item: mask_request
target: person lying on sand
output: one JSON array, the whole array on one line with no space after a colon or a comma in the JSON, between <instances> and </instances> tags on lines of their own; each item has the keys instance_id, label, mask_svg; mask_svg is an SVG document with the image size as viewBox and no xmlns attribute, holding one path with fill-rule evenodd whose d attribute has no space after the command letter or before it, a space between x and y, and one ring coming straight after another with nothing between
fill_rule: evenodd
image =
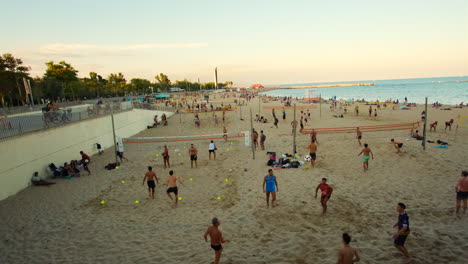
<instances>
[{"instance_id":1,"label":"person lying on sand","mask_svg":"<svg viewBox=\"0 0 468 264\"><path fill-rule=\"evenodd\" d=\"M343 243L343 248L339 249L338 254L338 259L337 263L340 264L351 264L360 261L360 257L357 249L350 246L351 238L347 233L343 233L342 237Z\"/></svg>"},{"instance_id":2,"label":"person lying on sand","mask_svg":"<svg viewBox=\"0 0 468 264\"><path fill-rule=\"evenodd\" d=\"M218 264L220 260L223 249L222 244L230 242L229 240L225 240L223 237L222 233L219 229L218 227L219 227L221 223L219 219L215 217L212 220L212 226L208 227L204 235L205 242L209 242L207 238L209 234L210 238L211 247L215 252L215 258L212 264Z\"/></svg>"},{"instance_id":3,"label":"person lying on sand","mask_svg":"<svg viewBox=\"0 0 468 264\"><path fill-rule=\"evenodd\" d=\"M397 150L397 153L401 153L401 149L403 145L403 143L396 141L393 139L391 139L391 145L392 143Z\"/></svg>"}]
</instances>

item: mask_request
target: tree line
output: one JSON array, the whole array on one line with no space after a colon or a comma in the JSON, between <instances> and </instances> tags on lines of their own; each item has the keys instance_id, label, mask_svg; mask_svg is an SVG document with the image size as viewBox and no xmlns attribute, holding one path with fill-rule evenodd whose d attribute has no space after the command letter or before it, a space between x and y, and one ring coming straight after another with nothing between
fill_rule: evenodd
<instances>
[{"instance_id":1,"label":"tree line","mask_svg":"<svg viewBox=\"0 0 468 264\"><path fill-rule=\"evenodd\" d=\"M121 72L109 74L106 78L95 72L90 72L88 77L78 78L78 71L70 64L64 61L57 62L51 61L45 63L46 67L45 74L41 77L31 77L29 73L30 67L23 65L22 59L14 57L11 53L7 53L0 56L0 103L2 107L24 105L30 103L31 99L25 88L30 85L35 104L42 103L40 99L56 101L70 101L95 98L140 95L169 91L173 87L178 87L189 91L210 90L215 89L215 82L202 83L192 82L186 79L182 80L171 81L168 76L162 73L157 74L153 81L142 78L132 78L129 82ZM227 82L217 84L218 89L221 88L232 87L233 81L225 81Z\"/></svg>"}]
</instances>

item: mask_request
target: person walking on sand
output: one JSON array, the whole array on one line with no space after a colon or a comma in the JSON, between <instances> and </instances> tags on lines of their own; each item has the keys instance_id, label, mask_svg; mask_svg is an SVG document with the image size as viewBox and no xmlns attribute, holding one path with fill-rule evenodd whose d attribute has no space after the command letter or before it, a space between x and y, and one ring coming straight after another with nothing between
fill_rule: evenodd
<instances>
[{"instance_id":1,"label":"person walking on sand","mask_svg":"<svg viewBox=\"0 0 468 264\"><path fill-rule=\"evenodd\" d=\"M164 150L162 154L164 163L164 167L166 170L166 164L169 169L170 167L170 160L169 151L167 147L167 145L165 145L164 148Z\"/></svg>"},{"instance_id":2,"label":"person walking on sand","mask_svg":"<svg viewBox=\"0 0 468 264\"><path fill-rule=\"evenodd\" d=\"M370 154L372 155L372 159L374 159L374 156L372 150L369 148L367 142L366 144L365 142L364 147L358 155L359 157L362 153L363 155L363 159L362 157L363 163L363 167L364 171L367 171L368 169L368 162L370 158Z\"/></svg>"},{"instance_id":3,"label":"person walking on sand","mask_svg":"<svg viewBox=\"0 0 468 264\"><path fill-rule=\"evenodd\" d=\"M293 134L295 130L296 130L298 122L295 120L294 119L291 123L292 128L292 132Z\"/></svg>"},{"instance_id":4,"label":"person walking on sand","mask_svg":"<svg viewBox=\"0 0 468 264\"><path fill-rule=\"evenodd\" d=\"M412 259L404 245L408 235L410 234L409 219L409 218L405 210L407 206L403 203L398 203L396 209L399 214L398 217L398 221L393 227L397 227L398 229L397 233L395 233L392 237L394 241L394 244L397 249L404 254L405 258L406 258L404 263L409 263L413 260Z\"/></svg>"},{"instance_id":5,"label":"person walking on sand","mask_svg":"<svg viewBox=\"0 0 468 264\"><path fill-rule=\"evenodd\" d=\"M284 108L282 110L282 114L283 120L286 120L286 112Z\"/></svg>"},{"instance_id":6,"label":"person walking on sand","mask_svg":"<svg viewBox=\"0 0 468 264\"><path fill-rule=\"evenodd\" d=\"M191 146L188 151L190 156L191 164L191 168L193 168L193 164L195 163L195 167L197 167L197 155L198 151L197 150L194 146L194 144L191 144Z\"/></svg>"},{"instance_id":7,"label":"person walking on sand","mask_svg":"<svg viewBox=\"0 0 468 264\"><path fill-rule=\"evenodd\" d=\"M372 114L372 106L369 106L369 111L368 109L369 115L370 118Z\"/></svg>"},{"instance_id":8,"label":"person walking on sand","mask_svg":"<svg viewBox=\"0 0 468 264\"><path fill-rule=\"evenodd\" d=\"M265 150L264 144L266 140L266 136L264 135L263 130L261 130L260 139L260 145L262 150Z\"/></svg>"},{"instance_id":9,"label":"person walking on sand","mask_svg":"<svg viewBox=\"0 0 468 264\"><path fill-rule=\"evenodd\" d=\"M311 142L315 142L318 146L317 136L317 133L316 133L315 129L312 129L311 136Z\"/></svg>"},{"instance_id":10,"label":"person walking on sand","mask_svg":"<svg viewBox=\"0 0 468 264\"><path fill-rule=\"evenodd\" d=\"M355 111L356 116L360 115L359 114L359 106L357 105L356 104Z\"/></svg>"},{"instance_id":11,"label":"person walking on sand","mask_svg":"<svg viewBox=\"0 0 468 264\"><path fill-rule=\"evenodd\" d=\"M178 202L178 191L177 182L178 182L184 186L183 182L179 178L175 176L173 171L172 170L169 172L169 176L164 185L166 185L168 188L166 192L169 198L172 200L176 200L175 201L176 206ZM174 193L175 197L175 199L173 199L170 193Z\"/></svg>"},{"instance_id":12,"label":"person walking on sand","mask_svg":"<svg viewBox=\"0 0 468 264\"><path fill-rule=\"evenodd\" d=\"M148 166L148 172L146 172L143 181L143 186L146 180L148 188L148 193L150 198L154 199L154 198L156 183L159 183L159 180L156 174L152 171L152 167L150 166Z\"/></svg>"},{"instance_id":13,"label":"person walking on sand","mask_svg":"<svg viewBox=\"0 0 468 264\"><path fill-rule=\"evenodd\" d=\"M209 242L207 238L209 234L210 238L211 247L215 252L215 257L214 262L211 263L214 264L219 264L219 263L223 249L222 244L230 242L229 240L225 240L223 237L222 233L219 229L219 227L221 223L219 219L215 217L212 220L212 226L208 227L204 235L205 242Z\"/></svg>"},{"instance_id":14,"label":"person walking on sand","mask_svg":"<svg viewBox=\"0 0 468 264\"><path fill-rule=\"evenodd\" d=\"M124 157L124 148L123 144L116 143L117 145L117 155L120 159L120 162L123 163L123 159L124 159L128 162L129 160L128 159Z\"/></svg>"},{"instance_id":15,"label":"person walking on sand","mask_svg":"<svg viewBox=\"0 0 468 264\"><path fill-rule=\"evenodd\" d=\"M258 146L258 136L259 136L257 131L254 129L253 130L253 138L254 148L256 149Z\"/></svg>"},{"instance_id":16,"label":"person walking on sand","mask_svg":"<svg viewBox=\"0 0 468 264\"><path fill-rule=\"evenodd\" d=\"M430 124L430 131L431 133L433 129L435 133L436 132L436 128L438 124L438 121L436 121Z\"/></svg>"},{"instance_id":17,"label":"person walking on sand","mask_svg":"<svg viewBox=\"0 0 468 264\"><path fill-rule=\"evenodd\" d=\"M82 157L81 162L82 165L84 170L88 172L88 175L91 175L91 173L88 166L89 166L90 161L90 157L85 153L82 151L80 151L81 157Z\"/></svg>"},{"instance_id":18,"label":"person walking on sand","mask_svg":"<svg viewBox=\"0 0 468 264\"><path fill-rule=\"evenodd\" d=\"M338 259L337 263L340 264L351 264L360 261L360 257L357 249L350 246L351 238L348 233L343 233L342 237L343 243L343 248L339 249L338 254Z\"/></svg>"},{"instance_id":19,"label":"person walking on sand","mask_svg":"<svg viewBox=\"0 0 468 264\"><path fill-rule=\"evenodd\" d=\"M374 109L374 118L377 119L377 109Z\"/></svg>"},{"instance_id":20,"label":"person walking on sand","mask_svg":"<svg viewBox=\"0 0 468 264\"><path fill-rule=\"evenodd\" d=\"M213 140L212 139L209 145L209 160L211 160L211 153L213 153L214 157L215 160L216 158L216 152L217 148Z\"/></svg>"},{"instance_id":21,"label":"person walking on sand","mask_svg":"<svg viewBox=\"0 0 468 264\"><path fill-rule=\"evenodd\" d=\"M361 146L362 133L359 128L358 126L356 129L356 132L359 145Z\"/></svg>"},{"instance_id":22,"label":"person walking on sand","mask_svg":"<svg viewBox=\"0 0 468 264\"><path fill-rule=\"evenodd\" d=\"M393 139L392 138L390 143L394 145L395 149L397 149L397 153L401 153L401 148L403 147L403 143L396 141Z\"/></svg>"},{"instance_id":23,"label":"person walking on sand","mask_svg":"<svg viewBox=\"0 0 468 264\"><path fill-rule=\"evenodd\" d=\"M277 117L275 115L274 120L274 125L277 129L278 127L278 123L279 121Z\"/></svg>"},{"instance_id":24,"label":"person walking on sand","mask_svg":"<svg viewBox=\"0 0 468 264\"><path fill-rule=\"evenodd\" d=\"M315 142L316 141L312 141L308 147L309 151L309 154L311 158L311 167L315 167L315 163L317 156L316 154L317 150L317 146Z\"/></svg>"},{"instance_id":25,"label":"person walking on sand","mask_svg":"<svg viewBox=\"0 0 468 264\"><path fill-rule=\"evenodd\" d=\"M461 174L461 178L459 179L455 188L456 194L456 213L458 217L461 206L461 202L463 201L463 214L466 214L467 207L468 201L468 171L462 171Z\"/></svg>"},{"instance_id":26,"label":"person walking on sand","mask_svg":"<svg viewBox=\"0 0 468 264\"><path fill-rule=\"evenodd\" d=\"M451 130L451 126L454 122L454 119L450 119L450 121L445 122L445 131L446 131L448 127L450 132Z\"/></svg>"},{"instance_id":27,"label":"person walking on sand","mask_svg":"<svg viewBox=\"0 0 468 264\"><path fill-rule=\"evenodd\" d=\"M226 143L228 138L227 131L227 130L225 126L223 128L223 137L225 140Z\"/></svg>"},{"instance_id":28,"label":"person walking on sand","mask_svg":"<svg viewBox=\"0 0 468 264\"><path fill-rule=\"evenodd\" d=\"M278 185L275 174L274 176L273 174L273 170L269 168L268 173L269 174L264 177L263 186L263 190L266 195L267 209L269 206L269 202L270 192L272 196L272 207L276 206L275 205L276 198L276 194L278 191Z\"/></svg>"},{"instance_id":29,"label":"person walking on sand","mask_svg":"<svg viewBox=\"0 0 468 264\"><path fill-rule=\"evenodd\" d=\"M315 199L317 199L317 193L320 188L321 192L321 202L320 200L323 209L322 214L326 214L327 208L327 203L331 197L332 191L333 193L333 188L331 187L327 184L327 179L323 177L321 183L317 185L315 192Z\"/></svg>"}]
</instances>

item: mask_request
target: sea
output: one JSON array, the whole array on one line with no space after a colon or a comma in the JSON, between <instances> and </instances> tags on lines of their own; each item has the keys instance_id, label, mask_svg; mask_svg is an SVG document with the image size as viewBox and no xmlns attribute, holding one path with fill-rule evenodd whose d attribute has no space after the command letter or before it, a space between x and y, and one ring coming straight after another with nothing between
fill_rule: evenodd
<instances>
[{"instance_id":1,"label":"sea","mask_svg":"<svg viewBox=\"0 0 468 264\"><path fill-rule=\"evenodd\" d=\"M375 85L369 86L358 86L336 87L293 89L279 89L267 91L261 94L272 96L289 96L303 98L307 90L311 89L315 90L314 97L321 97L325 99L333 98L347 100L362 100L363 98L368 101L373 101L398 100L403 103L406 96L408 101L420 104L424 103L426 96L431 104L437 102L447 105L454 105L462 103L468 104L468 82L455 82L458 81L468 81L468 76L461 76L459 77L447 77L425 78L377 80L352 81L348 82L307 83L293 84L286 84L271 86L266 86L266 88L273 87L285 87L304 86L326 84L347 84L372 83Z\"/></svg>"}]
</instances>

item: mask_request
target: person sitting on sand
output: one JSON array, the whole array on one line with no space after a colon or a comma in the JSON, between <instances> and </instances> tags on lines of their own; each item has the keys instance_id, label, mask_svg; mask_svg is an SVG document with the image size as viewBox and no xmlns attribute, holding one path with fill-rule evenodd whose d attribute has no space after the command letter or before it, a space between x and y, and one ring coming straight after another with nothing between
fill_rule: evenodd
<instances>
[{"instance_id":1,"label":"person sitting on sand","mask_svg":"<svg viewBox=\"0 0 468 264\"><path fill-rule=\"evenodd\" d=\"M36 186L46 186L56 184L55 182L49 182L41 179L38 172L34 172L31 180L32 184Z\"/></svg>"},{"instance_id":2,"label":"person sitting on sand","mask_svg":"<svg viewBox=\"0 0 468 264\"><path fill-rule=\"evenodd\" d=\"M363 167L364 171L368 170L368 162L370 158L370 154L372 155L372 159L374 159L374 156L372 150L369 148L367 142L366 144L365 142L364 147L358 155L359 157L362 153L363 155Z\"/></svg>"},{"instance_id":3,"label":"person sitting on sand","mask_svg":"<svg viewBox=\"0 0 468 264\"><path fill-rule=\"evenodd\" d=\"M430 133L433 129L435 133L436 132L436 128L438 124L438 121L436 121L430 124Z\"/></svg>"},{"instance_id":4,"label":"person sitting on sand","mask_svg":"<svg viewBox=\"0 0 468 264\"><path fill-rule=\"evenodd\" d=\"M454 119L450 119L450 121L445 122L445 131L446 131L448 127L450 132L451 130L451 126L454 122Z\"/></svg>"},{"instance_id":5,"label":"person sitting on sand","mask_svg":"<svg viewBox=\"0 0 468 264\"><path fill-rule=\"evenodd\" d=\"M212 220L212 226L208 227L204 235L205 242L209 242L207 238L209 234L210 238L211 247L215 252L215 258L214 262L211 263L214 264L219 264L219 263L223 249L222 244L230 242L229 240L225 240L223 237L222 233L219 229L218 227L219 227L221 223L219 219L215 217Z\"/></svg>"},{"instance_id":6,"label":"person sitting on sand","mask_svg":"<svg viewBox=\"0 0 468 264\"><path fill-rule=\"evenodd\" d=\"M342 237L343 241L343 248L339 249L338 254L338 264L351 264L360 261L360 257L357 249L350 246L351 238L347 233L343 233Z\"/></svg>"},{"instance_id":7,"label":"person sitting on sand","mask_svg":"<svg viewBox=\"0 0 468 264\"><path fill-rule=\"evenodd\" d=\"M456 213L458 216L460 209L461 205L461 201L463 201L463 214L465 214L468 206L468 171L462 171L461 173L461 177L458 181L456 187L455 185L456 197Z\"/></svg>"},{"instance_id":8,"label":"person sitting on sand","mask_svg":"<svg viewBox=\"0 0 468 264\"><path fill-rule=\"evenodd\" d=\"M175 203L177 206L178 200L178 191L177 182L181 183L184 186L183 182L177 177L175 176L173 171L171 170L169 173L170 176L169 176L164 185L168 186L168 188L166 192L168 196L171 200L174 200L170 194L171 192L174 193L175 197Z\"/></svg>"},{"instance_id":9,"label":"person sitting on sand","mask_svg":"<svg viewBox=\"0 0 468 264\"><path fill-rule=\"evenodd\" d=\"M419 133L419 132L417 129L413 135L414 138L418 140L422 140L423 138Z\"/></svg>"},{"instance_id":10,"label":"person sitting on sand","mask_svg":"<svg viewBox=\"0 0 468 264\"><path fill-rule=\"evenodd\" d=\"M270 192L272 196L272 207L276 206L275 205L276 198L276 194L278 191L278 185L275 174L274 176L273 174L273 170L269 168L268 173L269 174L264 177L263 186L263 190L266 195L267 209L269 206L269 202Z\"/></svg>"},{"instance_id":11,"label":"person sitting on sand","mask_svg":"<svg viewBox=\"0 0 468 264\"><path fill-rule=\"evenodd\" d=\"M398 221L393 227L397 227L398 228L398 232L393 235L392 238L394 239L394 243L395 247L403 253L406 258L405 262L403 263L409 263L413 260L412 259L404 245L407 238L410 233L409 222L409 218L406 212L405 213L406 205L403 203L398 203L397 207L396 209L399 214L398 217Z\"/></svg>"},{"instance_id":12,"label":"person sitting on sand","mask_svg":"<svg viewBox=\"0 0 468 264\"><path fill-rule=\"evenodd\" d=\"M391 145L392 143L397 150L397 153L401 153L401 149L403 145L403 143L396 141L393 139L391 139Z\"/></svg>"},{"instance_id":13,"label":"person sitting on sand","mask_svg":"<svg viewBox=\"0 0 468 264\"><path fill-rule=\"evenodd\" d=\"M331 197L332 191L333 193L333 188L331 187L327 184L327 179L323 177L321 183L317 185L315 192L315 199L317 199L317 193L320 188L321 192L321 202L320 200L323 209L322 212L322 214L326 214L327 208L327 203Z\"/></svg>"}]
</instances>

